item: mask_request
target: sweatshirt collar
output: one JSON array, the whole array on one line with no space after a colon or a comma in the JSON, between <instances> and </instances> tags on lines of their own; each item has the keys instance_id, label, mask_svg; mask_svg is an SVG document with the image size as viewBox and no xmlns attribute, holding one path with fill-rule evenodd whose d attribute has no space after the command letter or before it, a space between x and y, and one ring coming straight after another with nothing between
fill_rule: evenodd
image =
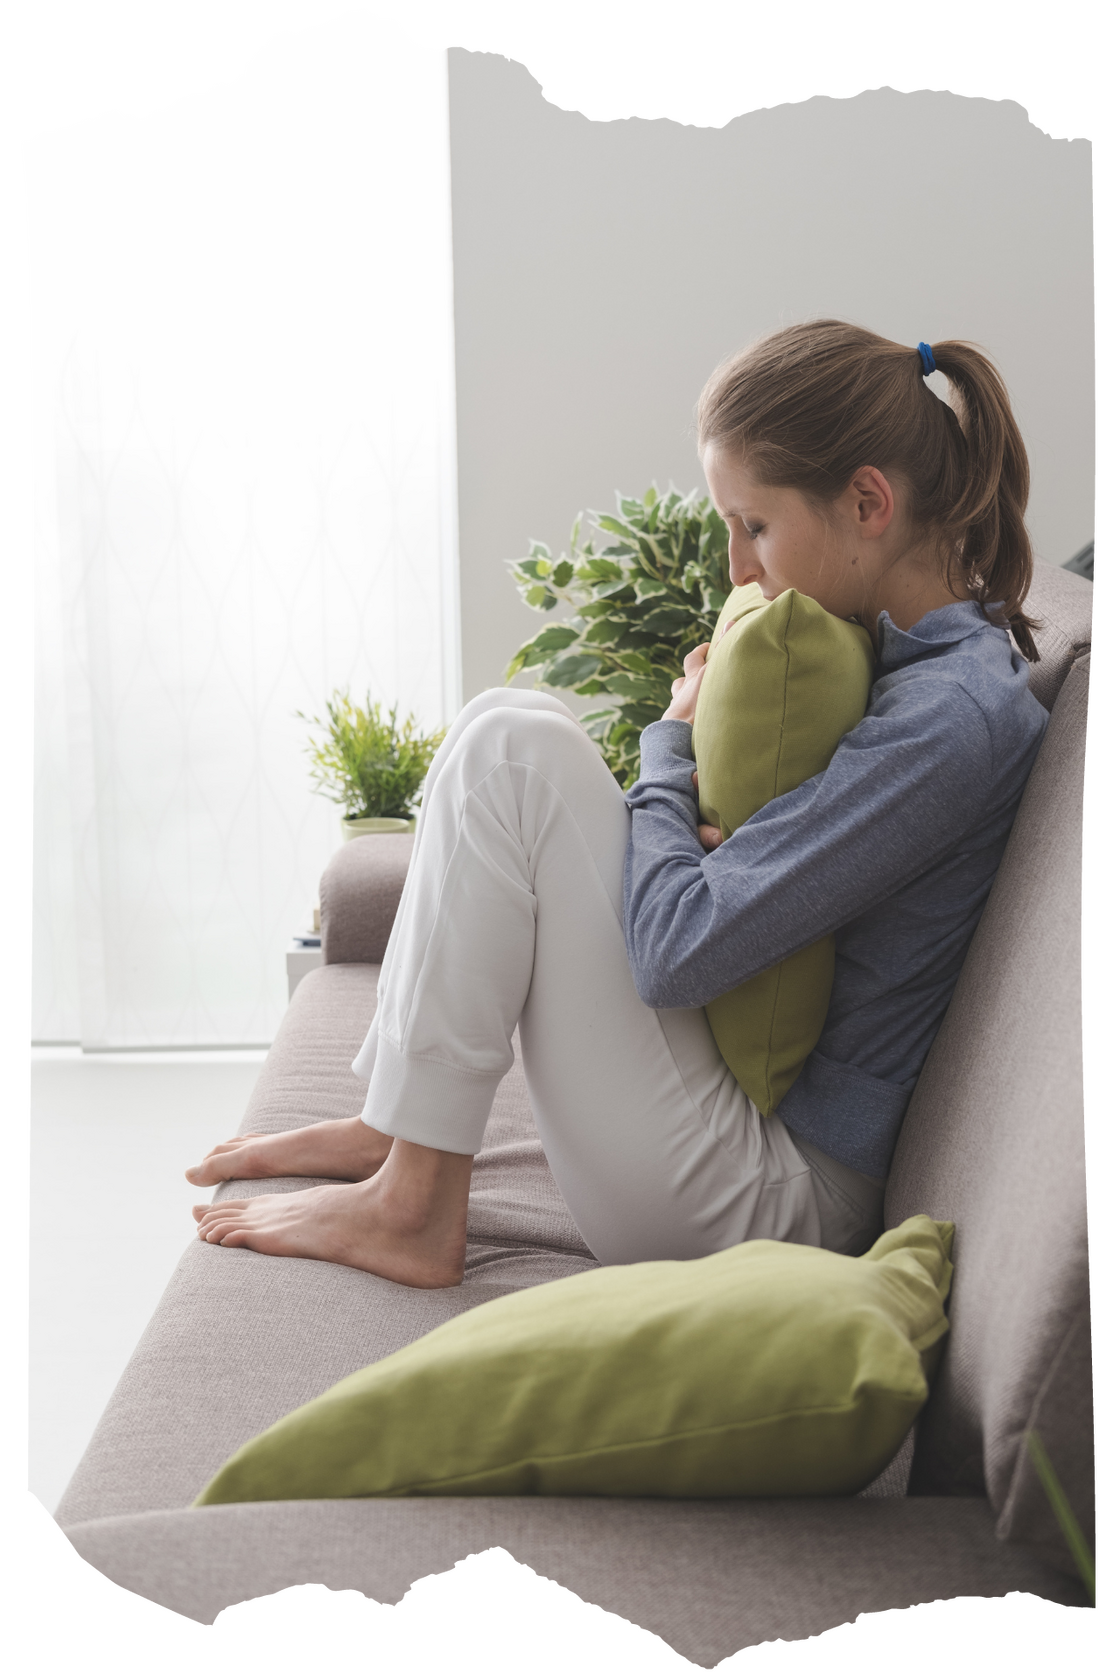
<instances>
[{"instance_id":1,"label":"sweatshirt collar","mask_svg":"<svg viewBox=\"0 0 1120 1680\"><path fill-rule=\"evenodd\" d=\"M879 615L879 664L882 669L890 671L939 649L958 643L989 627L999 627L978 602L971 600L952 603L928 612L908 632L899 629L885 610Z\"/></svg>"}]
</instances>

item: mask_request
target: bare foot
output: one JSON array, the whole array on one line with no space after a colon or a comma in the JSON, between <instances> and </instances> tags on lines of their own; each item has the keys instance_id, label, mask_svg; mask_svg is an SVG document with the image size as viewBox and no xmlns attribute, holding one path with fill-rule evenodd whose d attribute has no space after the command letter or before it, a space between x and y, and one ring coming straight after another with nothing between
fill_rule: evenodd
<instances>
[{"instance_id":1,"label":"bare foot","mask_svg":"<svg viewBox=\"0 0 1120 1680\"><path fill-rule=\"evenodd\" d=\"M436 1288L454 1286L462 1281L465 1260L466 1216L472 1158L397 1140L382 1172L364 1182L199 1205L193 1209L201 1241L228 1247L247 1247L262 1253L333 1261L416 1287Z\"/></svg>"},{"instance_id":2,"label":"bare foot","mask_svg":"<svg viewBox=\"0 0 1120 1680\"><path fill-rule=\"evenodd\" d=\"M286 1132L246 1134L215 1146L199 1165L187 1170L185 1176L189 1182L201 1188L229 1180L277 1177L327 1177L353 1181L368 1179L385 1164L393 1139L365 1124L359 1116L320 1122Z\"/></svg>"}]
</instances>

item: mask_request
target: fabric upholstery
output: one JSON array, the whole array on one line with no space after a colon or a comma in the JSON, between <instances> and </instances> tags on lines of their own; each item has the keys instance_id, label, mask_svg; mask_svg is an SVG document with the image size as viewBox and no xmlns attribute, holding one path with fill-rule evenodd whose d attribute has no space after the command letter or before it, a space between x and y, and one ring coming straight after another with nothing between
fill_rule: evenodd
<instances>
[{"instance_id":1,"label":"fabric upholstery","mask_svg":"<svg viewBox=\"0 0 1120 1680\"><path fill-rule=\"evenodd\" d=\"M1060 689L1075 661L1088 651L1090 645L1093 586L1089 581L1061 568L1039 565L1034 570L1031 589L1024 607L1029 616L1041 621L1041 627L1034 635L1041 660L1030 667L1029 679L1031 690L1048 710L1052 710Z\"/></svg>"},{"instance_id":2,"label":"fabric upholstery","mask_svg":"<svg viewBox=\"0 0 1120 1680\"><path fill-rule=\"evenodd\" d=\"M458 1289L414 1290L341 1266L191 1243L170 1282L60 1503L59 1522L187 1505L229 1455L246 1440L341 1379L481 1301L594 1266L557 1190L534 1134L519 1059L501 1084L472 1181L466 1278ZM301 983L260 1076L242 1130L276 1130L357 1112L362 1089L349 1068L374 1008L377 968L341 965L312 971ZM289 1179L232 1182L218 1188L219 1197L248 1196L324 1181Z\"/></svg>"},{"instance_id":3,"label":"fabric upholstery","mask_svg":"<svg viewBox=\"0 0 1120 1680\"><path fill-rule=\"evenodd\" d=\"M320 903L323 964L380 963L383 957L415 841L412 834L364 835L343 844L333 855L320 883Z\"/></svg>"},{"instance_id":4,"label":"fabric upholstery","mask_svg":"<svg viewBox=\"0 0 1120 1680\"><path fill-rule=\"evenodd\" d=\"M118 1584L200 1621L209 1622L227 1605L306 1581L356 1590L382 1602L398 1602L414 1580L449 1569L464 1556L495 1546L589 1601L652 1631L695 1664L714 1665L744 1646L775 1639L803 1639L869 1612L962 1595L995 1596L1022 1590L1063 1603L1084 1604L1081 1587L1017 1546L995 1540L989 1507L982 1499L726 1501L714 1502L578 1499L436 1499L316 1501L224 1506L87 1522L67 1530L81 1555Z\"/></svg>"},{"instance_id":5,"label":"fabric upholstery","mask_svg":"<svg viewBox=\"0 0 1120 1680\"><path fill-rule=\"evenodd\" d=\"M534 1132L518 1063L500 1087L472 1184L467 1282L459 1290L415 1292L335 1266L190 1246L121 1380L57 1513L81 1555L123 1586L204 1621L229 1604L308 1580L396 1601L413 1581L491 1545L660 1635L692 1661L712 1665L749 1642L806 1637L867 1611L958 1595L1032 1591L1061 1602L1085 1602L1023 1451L1024 1430L1038 1427L1085 1527L1091 1530L1089 1351L1078 1075L1076 850L1086 666L1079 662L1060 705L956 998L909 1111L888 1194L891 1223L918 1211L957 1222L957 1273L947 1350L920 1433L910 1498L881 1497L905 1491L914 1436L861 1499L758 1503L503 1499L354 1501L183 1508L237 1444L343 1376L480 1300L594 1265L558 1195ZM333 858L324 883L324 967L301 982L261 1076L242 1129L277 1130L359 1110L362 1088L349 1069L373 1010L380 960L411 848L411 836L354 840ZM1028 609L1047 619L1031 687L1049 706L1088 639L1092 588L1069 574L1039 568ZM280 1184L231 1184L222 1193L247 1196Z\"/></svg>"},{"instance_id":6,"label":"fabric upholstery","mask_svg":"<svg viewBox=\"0 0 1120 1680\"><path fill-rule=\"evenodd\" d=\"M1079 969L1081 802L1088 657L1074 665L1059 697L996 881L950 1007L907 1112L886 1195L886 1222L892 1226L918 1210L956 1222L955 1277L949 1309L951 1328L941 1371L918 1429L912 1492L988 1492L1003 1536L1049 1543L1056 1561L1073 1566L1026 1455L1025 1431L1037 1426L1083 1528L1091 1535L1093 1475L1084 1153L1081 1095Z\"/></svg>"}]
</instances>

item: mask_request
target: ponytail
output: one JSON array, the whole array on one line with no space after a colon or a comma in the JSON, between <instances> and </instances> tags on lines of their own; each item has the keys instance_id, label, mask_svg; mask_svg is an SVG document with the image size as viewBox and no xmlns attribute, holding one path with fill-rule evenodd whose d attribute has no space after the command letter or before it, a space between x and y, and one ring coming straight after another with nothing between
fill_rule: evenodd
<instances>
[{"instance_id":1,"label":"ponytail","mask_svg":"<svg viewBox=\"0 0 1120 1680\"><path fill-rule=\"evenodd\" d=\"M740 447L763 482L797 488L822 505L835 499L864 465L899 473L910 487L909 514L915 525L938 539L947 581L962 578L969 595L988 612L996 608L1027 660L1040 658L1032 634L1039 625L1022 611L1032 576L1032 551L1023 518L1030 486L1027 453L1003 381L993 364L974 345L950 340L932 346L932 359L951 387L953 406L943 403L926 384L927 354L839 321L823 320L783 329L753 345L712 374L698 404L699 442Z\"/></svg>"},{"instance_id":2,"label":"ponytail","mask_svg":"<svg viewBox=\"0 0 1120 1680\"><path fill-rule=\"evenodd\" d=\"M1025 445L1012 413L1007 390L996 368L975 346L959 341L946 341L931 347L937 368L949 382L955 400L954 409L964 445L962 466L944 487L946 493L934 517L956 550L973 598L985 607L997 602L1020 649L1030 661L1040 658L1032 634L1040 625L1025 615L1022 605L1030 586L1034 561L1024 519L1029 490L1029 466Z\"/></svg>"}]
</instances>

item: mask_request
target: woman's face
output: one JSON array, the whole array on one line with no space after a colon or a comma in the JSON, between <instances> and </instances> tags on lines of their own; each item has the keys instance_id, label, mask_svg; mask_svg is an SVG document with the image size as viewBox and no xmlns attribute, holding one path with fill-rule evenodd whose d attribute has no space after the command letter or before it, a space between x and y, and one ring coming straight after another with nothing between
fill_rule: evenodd
<instances>
[{"instance_id":1,"label":"woman's face","mask_svg":"<svg viewBox=\"0 0 1120 1680\"><path fill-rule=\"evenodd\" d=\"M703 465L713 503L728 526L731 583L737 587L756 581L768 601L791 588L817 601L826 610L842 618L856 617L865 605L867 589L859 543L846 542L841 508L835 521L820 511L796 489L764 486L755 480L740 458L709 444L703 452Z\"/></svg>"}]
</instances>

